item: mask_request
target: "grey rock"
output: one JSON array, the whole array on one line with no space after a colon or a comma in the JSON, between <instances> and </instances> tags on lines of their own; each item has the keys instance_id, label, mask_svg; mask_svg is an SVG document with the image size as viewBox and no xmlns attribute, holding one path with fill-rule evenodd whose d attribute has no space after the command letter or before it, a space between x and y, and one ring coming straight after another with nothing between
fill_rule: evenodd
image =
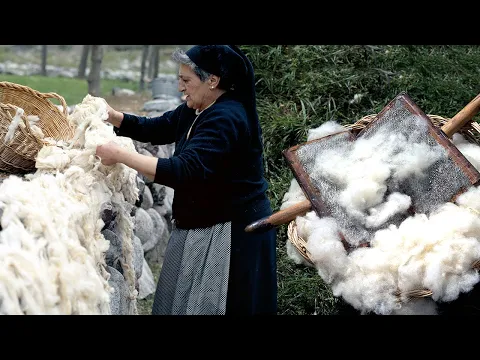
<instances>
[{"instance_id":1,"label":"grey rock","mask_svg":"<svg viewBox=\"0 0 480 360\"><path fill-rule=\"evenodd\" d=\"M153 157L152 153L151 153L147 150L144 148L139 148L138 151L138 153L146 156Z\"/></svg>"},{"instance_id":2,"label":"grey rock","mask_svg":"<svg viewBox=\"0 0 480 360\"><path fill-rule=\"evenodd\" d=\"M146 102L143 107L143 111L150 112L152 111L163 112L175 109L181 102L180 99L173 98L167 99L162 99L158 98L160 99L154 99Z\"/></svg>"},{"instance_id":3,"label":"grey rock","mask_svg":"<svg viewBox=\"0 0 480 360\"><path fill-rule=\"evenodd\" d=\"M131 208L130 215L133 219L136 215L137 208L138 207L134 206Z\"/></svg>"},{"instance_id":4,"label":"grey rock","mask_svg":"<svg viewBox=\"0 0 480 360\"><path fill-rule=\"evenodd\" d=\"M143 268L144 252L141 241L138 237L134 236L133 237L132 241L133 247L133 266L135 271L136 279L139 279L142 275Z\"/></svg>"},{"instance_id":5,"label":"grey rock","mask_svg":"<svg viewBox=\"0 0 480 360\"><path fill-rule=\"evenodd\" d=\"M152 208L151 208L147 210L146 210L148 214L151 218L153 223L154 231L153 229L154 236L145 243L143 243L143 248L145 252L147 252L151 250L157 243L161 237L164 231L165 225L165 224L158 212Z\"/></svg>"},{"instance_id":6,"label":"grey rock","mask_svg":"<svg viewBox=\"0 0 480 360\"><path fill-rule=\"evenodd\" d=\"M156 289L156 285L155 283L153 274L146 260L143 258L143 265L142 276L138 280L139 286L137 298L140 299L144 299L150 295L155 293Z\"/></svg>"},{"instance_id":7,"label":"grey rock","mask_svg":"<svg viewBox=\"0 0 480 360\"><path fill-rule=\"evenodd\" d=\"M108 208L103 209L101 213L101 218L105 225L105 227L109 227L107 226L114 220L116 216L116 212L112 209L107 207Z\"/></svg>"},{"instance_id":8,"label":"grey rock","mask_svg":"<svg viewBox=\"0 0 480 360\"><path fill-rule=\"evenodd\" d=\"M162 223L159 227L160 230L159 237L155 245L152 249L145 253L145 259L150 263L154 263L158 264L163 265L163 263L165 252L170 236L171 231L170 231L167 220L163 217L160 217ZM151 211L155 211L153 208Z\"/></svg>"},{"instance_id":9,"label":"grey rock","mask_svg":"<svg viewBox=\"0 0 480 360\"><path fill-rule=\"evenodd\" d=\"M143 194L144 189L145 187L145 183L141 176L139 175L137 175L136 181L139 192L139 194Z\"/></svg>"},{"instance_id":10,"label":"grey rock","mask_svg":"<svg viewBox=\"0 0 480 360\"><path fill-rule=\"evenodd\" d=\"M135 95L135 91L128 89L121 88L117 87L113 87L112 90L112 95L117 96L131 96Z\"/></svg>"},{"instance_id":11,"label":"grey rock","mask_svg":"<svg viewBox=\"0 0 480 360\"><path fill-rule=\"evenodd\" d=\"M153 205L153 197L149 187L147 186L146 185L142 198L141 207L146 210L150 209Z\"/></svg>"},{"instance_id":12,"label":"grey rock","mask_svg":"<svg viewBox=\"0 0 480 360\"><path fill-rule=\"evenodd\" d=\"M122 274L123 274L123 269L121 264L122 250L122 242L120 238L112 231L108 229L105 229L101 232L105 239L109 241L110 245L108 249L105 254L105 260L107 265L114 268Z\"/></svg>"},{"instance_id":13,"label":"grey rock","mask_svg":"<svg viewBox=\"0 0 480 360\"><path fill-rule=\"evenodd\" d=\"M127 302L128 294L128 288L125 280L122 274L114 268L107 266L107 272L111 275L108 281L109 285L113 287L114 291L110 296L110 307L112 315L128 315L128 300Z\"/></svg>"},{"instance_id":14,"label":"grey rock","mask_svg":"<svg viewBox=\"0 0 480 360\"><path fill-rule=\"evenodd\" d=\"M174 189L167 186L165 186L164 207L165 206L170 210L169 213L171 213L172 206L174 195Z\"/></svg>"},{"instance_id":15,"label":"grey rock","mask_svg":"<svg viewBox=\"0 0 480 360\"><path fill-rule=\"evenodd\" d=\"M156 235L154 231L154 225L151 216L147 212L147 211L142 208L137 208L137 211L134 222L134 235L138 237L144 245Z\"/></svg>"},{"instance_id":16,"label":"grey rock","mask_svg":"<svg viewBox=\"0 0 480 360\"><path fill-rule=\"evenodd\" d=\"M160 216L164 217L168 214L169 210L167 207L162 205L163 206L154 205L152 208L156 211L157 211Z\"/></svg>"},{"instance_id":17,"label":"grey rock","mask_svg":"<svg viewBox=\"0 0 480 360\"><path fill-rule=\"evenodd\" d=\"M164 198L165 198L166 192L165 186L157 183L151 183L147 185L150 189L153 199L153 205L162 206Z\"/></svg>"}]
</instances>

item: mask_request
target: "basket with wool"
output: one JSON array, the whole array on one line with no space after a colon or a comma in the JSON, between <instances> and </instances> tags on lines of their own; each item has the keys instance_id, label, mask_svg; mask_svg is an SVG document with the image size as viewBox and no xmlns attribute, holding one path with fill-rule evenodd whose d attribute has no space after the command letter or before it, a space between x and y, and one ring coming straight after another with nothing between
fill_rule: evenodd
<instances>
[{"instance_id":1,"label":"basket with wool","mask_svg":"<svg viewBox=\"0 0 480 360\"><path fill-rule=\"evenodd\" d=\"M68 118L68 108L64 98L56 93L42 93L29 87L9 82L0 82L0 170L9 173L26 173L35 170L35 160L38 153L44 145L51 144L48 140L61 141L68 141L72 139L75 132L75 128ZM62 110L49 99L59 100Z\"/></svg>"},{"instance_id":2,"label":"basket with wool","mask_svg":"<svg viewBox=\"0 0 480 360\"><path fill-rule=\"evenodd\" d=\"M308 250L307 241L298 233L296 220L293 220L288 223L287 232L287 239L306 262L310 266L314 267L314 263ZM480 145L480 125L475 122L470 122L461 128L458 132L469 142L475 145ZM412 298L410 299L430 297L432 295L432 291L428 289L417 289L408 292L408 294L399 292L396 294L400 298ZM344 127L351 130L358 131L362 130L367 125L378 115L372 114L364 117L352 124L346 125ZM428 114L430 115L427 115L435 126L440 128L442 126L450 120L441 116ZM480 269L480 259L472 264L472 269Z\"/></svg>"}]
</instances>

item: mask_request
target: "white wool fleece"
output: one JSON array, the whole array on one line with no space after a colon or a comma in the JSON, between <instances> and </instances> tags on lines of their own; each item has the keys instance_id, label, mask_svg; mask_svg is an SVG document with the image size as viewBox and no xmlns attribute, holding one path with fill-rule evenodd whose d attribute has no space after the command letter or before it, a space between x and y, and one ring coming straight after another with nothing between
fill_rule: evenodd
<instances>
[{"instance_id":1,"label":"white wool fleece","mask_svg":"<svg viewBox=\"0 0 480 360\"><path fill-rule=\"evenodd\" d=\"M121 164L106 167L95 154L96 146L112 141L132 151L136 151L131 139L116 136L111 126L104 122L107 117L106 103L103 99L87 95L69 117L77 129L72 142L66 143L49 139L50 145L45 145L38 154L36 161L37 171L24 177L10 176L0 185L0 207L3 211L0 236L0 314L110 314L110 295L113 290L108 283L109 275L106 270L105 255L110 243L100 234L104 224L101 218L101 211L110 205L117 210L123 246L122 266L129 289L130 303L129 313L136 313L136 295L132 251L133 223L130 212L139 195L136 183L136 171Z\"/></svg>"},{"instance_id":2,"label":"white wool fleece","mask_svg":"<svg viewBox=\"0 0 480 360\"><path fill-rule=\"evenodd\" d=\"M385 182L388 178L399 180L413 176L421 178L428 167L446 154L444 150L416 143L409 145L409 141L399 134L383 134L379 132L373 137L342 146L334 151L321 153L316 160L316 171L338 185L341 190L337 201L351 215L363 221L367 228L378 229L370 241L370 247L353 249L349 253L344 248L336 220L332 218L319 218L314 211L296 218L298 234L306 241L310 257L323 280L331 286L334 295L341 297L362 313L391 314L436 314L436 302L452 302L462 293L470 291L480 280L479 272L471 266L480 258L480 188L471 187L454 201L444 204L429 216L418 213L408 217L398 226L380 227L390 218L398 213L405 213L411 205L411 199L405 194L395 192L386 196ZM469 161L479 170L480 160L480 147L466 141L462 135L454 134L453 141ZM292 184L283 198L282 210L301 199L298 184ZM413 290L429 290L433 293L429 301L410 299L398 296L398 292L405 294ZM325 129L310 130L309 134L325 134ZM326 129L339 129L329 123ZM288 255L296 262L291 250Z\"/></svg>"}]
</instances>

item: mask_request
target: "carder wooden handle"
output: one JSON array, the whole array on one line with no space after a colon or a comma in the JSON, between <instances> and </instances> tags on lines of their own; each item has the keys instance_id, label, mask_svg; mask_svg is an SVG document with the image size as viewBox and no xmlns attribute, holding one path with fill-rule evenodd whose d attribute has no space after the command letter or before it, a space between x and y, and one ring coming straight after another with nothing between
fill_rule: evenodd
<instances>
[{"instance_id":1,"label":"carder wooden handle","mask_svg":"<svg viewBox=\"0 0 480 360\"><path fill-rule=\"evenodd\" d=\"M245 228L245 232L257 232L266 231L271 229L275 227L289 222L293 220L297 217L305 214L312 209L312 205L308 199L301 202L291 206L283 210L276 212L269 216L262 219L256 221L252 223Z\"/></svg>"},{"instance_id":2,"label":"carder wooden handle","mask_svg":"<svg viewBox=\"0 0 480 360\"><path fill-rule=\"evenodd\" d=\"M448 137L450 138L457 132L475 116L480 110L480 94L479 94L449 121L441 127L442 132Z\"/></svg>"}]
</instances>

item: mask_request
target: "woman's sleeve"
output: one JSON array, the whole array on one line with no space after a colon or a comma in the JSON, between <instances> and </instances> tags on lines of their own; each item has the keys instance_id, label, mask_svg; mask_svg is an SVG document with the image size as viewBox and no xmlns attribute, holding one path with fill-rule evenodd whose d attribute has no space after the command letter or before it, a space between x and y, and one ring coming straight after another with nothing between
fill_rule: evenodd
<instances>
[{"instance_id":1,"label":"woman's sleeve","mask_svg":"<svg viewBox=\"0 0 480 360\"><path fill-rule=\"evenodd\" d=\"M189 139L186 145L180 154L167 159L158 159L155 178L155 182L168 186L174 189L178 185L187 185L191 183L199 183L207 180L214 174L222 169L224 159L232 150L238 144L241 133L245 133L246 127L246 123L242 116L233 114L225 115L225 113L219 112L210 114L197 126L191 139Z\"/></svg>"},{"instance_id":2,"label":"woman's sleeve","mask_svg":"<svg viewBox=\"0 0 480 360\"><path fill-rule=\"evenodd\" d=\"M174 110L165 112L165 113L157 117L147 117L124 113L124 118L119 128L114 127L115 133L119 136L129 137L134 140L142 142L148 142L154 145L163 145L175 142L175 138L180 110L179 107Z\"/></svg>"}]
</instances>

